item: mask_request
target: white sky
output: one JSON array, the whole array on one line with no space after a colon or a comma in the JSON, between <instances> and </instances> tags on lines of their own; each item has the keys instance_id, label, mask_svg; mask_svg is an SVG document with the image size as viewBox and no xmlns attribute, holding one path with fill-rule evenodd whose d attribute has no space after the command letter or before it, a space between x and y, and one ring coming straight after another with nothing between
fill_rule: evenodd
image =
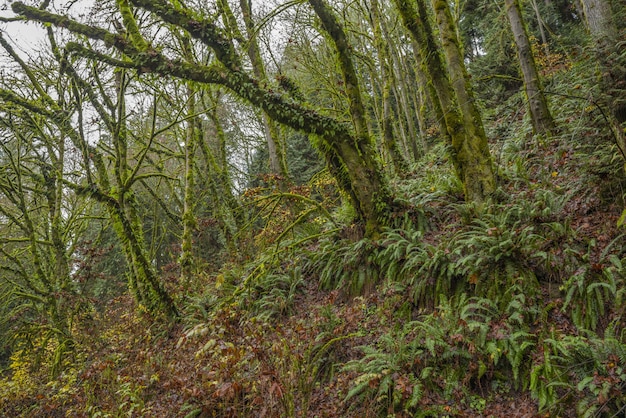
<instances>
[{"instance_id":1,"label":"white sky","mask_svg":"<svg viewBox=\"0 0 626 418\"><path fill-rule=\"evenodd\" d=\"M11 42L15 48L24 52L25 51L36 49L38 42L39 44L45 35L45 30L39 24L28 22L12 22L8 23L0 22L0 28L5 38ZM13 13L5 11L1 11L0 16L5 17L10 17Z\"/></svg>"},{"instance_id":2,"label":"white sky","mask_svg":"<svg viewBox=\"0 0 626 418\"><path fill-rule=\"evenodd\" d=\"M30 51L38 49L38 45L42 42L46 34L41 24L30 22L0 22L0 30L3 34L13 45L15 49L21 51L26 54ZM55 12L66 13L70 4L73 14L77 11L84 10L93 4L93 0L52 0L48 10ZM0 17L7 18L11 18L16 16L11 9L11 3L17 0L0 0ZM30 5L36 5L42 2L40 0L19 0ZM0 66L4 55L0 53Z\"/></svg>"}]
</instances>

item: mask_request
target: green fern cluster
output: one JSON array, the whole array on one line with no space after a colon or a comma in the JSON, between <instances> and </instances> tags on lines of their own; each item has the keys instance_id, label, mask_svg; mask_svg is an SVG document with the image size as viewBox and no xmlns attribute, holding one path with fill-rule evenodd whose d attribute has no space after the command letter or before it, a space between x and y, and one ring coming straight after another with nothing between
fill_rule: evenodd
<instances>
[{"instance_id":1,"label":"green fern cluster","mask_svg":"<svg viewBox=\"0 0 626 418\"><path fill-rule=\"evenodd\" d=\"M452 266L449 252L439 251L437 247L424 242L422 232L413 230L389 230L383 236L382 247L375 257L376 262L380 267L382 273L389 281L399 283L409 287L413 301L420 306L434 306L439 296L452 294L458 281L457 275Z\"/></svg>"},{"instance_id":2,"label":"green fern cluster","mask_svg":"<svg viewBox=\"0 0 626 418\"><path fill-rule=\"evenodd\" d=\"M427 154L422 157L412 168L413 172L419 173L419 175L398 185L401 193L409 196L413 196L431 193L439 198L442 198L447 195L460 195L463 189L462 184L455 172L453 166L449 160L450 150L448 145L444 141L439 141L431 146Z\"/></svg>"},{"instance_id":3,"label":"green fern cluster","mask_svg":"<svg viewBox=\"0 0 626 418\"><path fill-rule=\"evenodd\" d=\"M538 285L533 269L533 262L544 260L547 254L541 248L547 239L536 232L535 227L527 224L519 219L517 211L510 210L492 214L486 214L481 218L475 219L467 229L452 237L449 243L450 252L456 256L455 263L455 270L456 274L467 278L470 285L474 286L476 294L489 298L495 301L500 300L505 290L517 283L523 283L528 295L536 293Z\"/></svg>"},{"instance_id":4,"label":"green fern cluster","mask_svg":"<svg viewBox=\"0 0 626 418\"><path fill-rule=\"evenodd\" d=\"M493 380L512 381L522 387L527 379L530 362L530 352L536 345L536 337L529 332L530 324L537 312L526 307L527 301L520 288L511 289L510 303L502 311L489 299L472 297L468 298L465 293L451 299L442 298L442 303L432 314L424 316L421 320L409 322L400 329L384 335L380 338L376 347L368 346L361 347L364 355L361 359L348 362L342 371L356 373L353 385L346 398L347 403L368 403L373 405L382 417L391 412L403 411L414 416L430 416L437 413L436 408L425 403L424 395L428 393L435 398L458 401L458 392L464 392L463 401L471 398L471 389L479 386L484 376ZM469 403L478 406L485 403Z\"/></svg>"},{"instance_id":5,"label":"green fern cluster","mask_svg":"<svg viewBox=\"0 0 626 418\"><path fill-rule=\"evenodd\" d=\"M579 266L563 284L560 289L565 293L565 299L563 310L569 310L572 321L581 330L596 330L601 320L606 317L613 310L618 314L623 312L623 303L626 290L624 279L625 270L621 259L615 255L603 257L600 264L590 263L589 251L581 256L576 254L577 258L582 258L582 262ZM601 262L607 262L606 266Z\"/></svg>"},{"instance_id":6,"label":"green fern cluster","mask_svg":"<svg viewBox=\"0 0 626 418\"><path fill-rule=\"evenodd\" d=\"M540 351L543 355L534 363L530 377L530 388L534 397L538 400L540 409L559 411L561 405L574 399L579 417L622 416L626 410L626 346L624 342L623 329L617 320L606 329L603 339L591 333L587 336L557 335L544 340Z\"/></svg>"},{"instance_id":7,"label":"green fern cluster","mask_svg":"<svg viewBox=\"0 0 626 418\"><path fill-rule=\"evenodd\" d=\"M268 320L273 317L287 314L291 312L294 306L295 298L303 283L302 275L299 268L295 268L283 274L272 273L265 276L262 280L258 280L255 286L250 309L258 318Z\"/></svg>"},{"instance_id":8,"label":"green fern cluster","mask_svg":"<svg viewBox=\"0 0 626 418\"><path fill-rule=\"evenodd\" d=\"M568 197L547 192L538 194L532 203L493 205L487 210L477 214L475 208L469 205L457 205L456 209L461 219L468 223L458 233L448 236L442 234L439 243L426 242L421 230L400 229L387 231L383 236L381 247L375 259L384 277L410 287L413 302L420 306L434 306L441 295L449 296L459 292L471 290L478 296L487 297L494 301L501 301L504 307L509 302L506 290L517 284L522 284L528 297L538 293L538 274L550 269L554 257L546 250L556 242L563 243L571 238L572 231L568 224L558 217Z\"/></svg>"},{"instance_id":9,"label":"green fern cluster","mask_svg":"<svg viewBox=\"0 0 626 418\"><path fill-rule=\"evenodd\" d=\"M316 274L319 278L320 286L324 289L340 289L351 295L356 295L374 286L379 280L380 274L377 266L376 257L379 247L374 241L366 238L353 242L347 239L337 241L331 237L321 240L318 248L308 251L305 267L305 271Z\"/></svg>"}]
</instances>

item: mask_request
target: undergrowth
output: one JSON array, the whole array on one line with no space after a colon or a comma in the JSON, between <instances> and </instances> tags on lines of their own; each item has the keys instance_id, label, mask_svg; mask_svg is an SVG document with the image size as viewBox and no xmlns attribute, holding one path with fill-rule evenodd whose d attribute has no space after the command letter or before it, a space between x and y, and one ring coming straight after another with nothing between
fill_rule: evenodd
<instances>
[{"instance_id":1,"label":"undergrowth","mask_svg":"<svg viewBox=\"0 0 626 418\"><path fill-rule=\"evenodd\" d=\"M392 185L400 195L391 226L378 236L364 238L360 227L352 223L354 212L333 193L318 193L316 188L303 187L287 192L260 188L247 195L255 211L241 241L248 246L221 269L197 275L196 289L178 297L184 304L181 322L165 330L146 314L119 302L123 312L94 312L93 322L97 343L90 346L77 338L75 364L68 363L54 384L46 385L46 375L62 348L47 336L29 341L43 353L37 364L22 356L27 347L13 352L0 382L0 410L6 416L40 416L60 410L75 416L151 416L163 411L163 404L176 405L175 416L273 417L318 416L336 417L505 416L519 411L502 411L504 404L529 407L528 415L601 417L622 416L626 410L625 269L624 235L616 227L623 206L622 168L614 147L595 138L582 146L571 141L591 138L590 130L565 130L557 136L527 143L528 125L497 128L511 137L501 141L497 161L499 188L492 200L479 205L465 203L443 145L434 146L414 167L414 178L395 179Z\"/></svg>"},{"instance_id":2,"label":"undergrowth","mask_svg":"<svg viewBox=\"0 0 626 418\"><path fill-rule=\"evenodd\" d=\"M536 337L530 333L530 323L537 313L535 306L528 307L528 301L518 287L511 292L510 302L502 312L490 299L473 297L469 298L465 293L451 299L443 298L434 312L381 336L376 344L362 347L363 357L349 362L343 367L343 372L356 372L358 376L353 379L353 386L345 399L355 407L363 402L376 407L380 415L404 411L411 416L433 416L444 412L438 404L433 406L432 401L447 403L466 404L477 415L482 414L485 403L475 402L475 394L484 382L498 380L505 382L510 380L518 387L527 386L529 353L536 345ZM460 412L454 409L444 411L452 414Z\"/></svg>"}]
</instances>

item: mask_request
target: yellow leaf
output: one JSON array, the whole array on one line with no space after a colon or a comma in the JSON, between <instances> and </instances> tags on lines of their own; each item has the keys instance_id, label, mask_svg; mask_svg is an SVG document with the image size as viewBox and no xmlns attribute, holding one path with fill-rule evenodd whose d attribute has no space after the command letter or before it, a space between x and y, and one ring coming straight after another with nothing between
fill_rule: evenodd
<instances>
[{"instance_id":1,"label":"yellow leaf","mask_svg":"<svg viewBox=\"0 0 626 418\"><path fill-rule=\"evenodd\" d=\"M216 277L215 283L215 287L216 289L220 289L222 286L224 282L224 278L223 274L218 274Z\"/></svg>"}]
</instances>

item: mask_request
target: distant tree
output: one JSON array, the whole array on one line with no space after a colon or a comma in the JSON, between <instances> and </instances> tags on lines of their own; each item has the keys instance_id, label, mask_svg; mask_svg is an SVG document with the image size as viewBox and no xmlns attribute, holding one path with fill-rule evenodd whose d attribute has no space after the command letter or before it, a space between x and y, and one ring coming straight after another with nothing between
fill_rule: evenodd
<instances>
[{"instance_id":1,"label":"distant tree","mask_svg":"<svg viewBox=\"0 0 626 418\"><path fill-rule=\"evenodd\" d=\"M240 0L241 19L237 19L227 0L219 0L216 6L221 10L225 26L230 35L242 45L246 47L246 53L252 67L255 78L263 83L267 83L267 73L260 49L252 8L253 5L252 0ZM280 136L280 131L276 123L268 116L266 112L262 111L261 120L262 118L263 132L267 145L269 161L269 166L272 173L283 177L287 177L287 168L285 162L283 145ZM243 20L245 32L240 29L238 25L238 20Z\"/></svg>"},{"instance_id":2,"label":"distant tree","mask_svg":"<svg viewBox=\"0 0 626 418\"><path fill-rule=\"evenodd\" d=\"M524 85L530 113L533 131L538 134L553 135L555 132L555 124L549 109L538 72L536 66L531 46L522 16L518 0L505 0L505 5L508 17L517 48L519 62L524 81Z\"/></svg>"},{"instance_id":3,"label":"distant tree","mask_svg":"<svg viewBox=\"0 0 626 418\"><path fill-rule=\"evenodd\" d=\"M371 24L374 37L374 45L377 51L380 71L382 80L382 111L380 111L379 122L384 147L389 155L397 174L405 175L409 172L408 163L401 151L396 135L399 130L394 131L394 104L393 106L394 86L396 83L395 75L392 69L392 52L384 37L383 30L384 26L381 6L377 0L372 0L370 5L371 9ZM417 146L416 142L413 138L411 145L415 147ZM413 118L411 117L407 119L408 123L412 124Z\"/></svg>"}]
</instances>

